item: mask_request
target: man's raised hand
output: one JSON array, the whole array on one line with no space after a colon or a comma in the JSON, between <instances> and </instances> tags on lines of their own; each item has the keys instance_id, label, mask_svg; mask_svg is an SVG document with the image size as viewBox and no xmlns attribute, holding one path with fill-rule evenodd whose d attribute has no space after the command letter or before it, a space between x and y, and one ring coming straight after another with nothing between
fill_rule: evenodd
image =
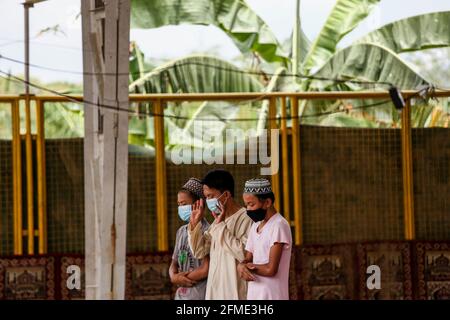
<instances>
[{"instance_id":1,"label":"man's raised hand","mask_svg":"<svg viewBox=\"0 0 450 320\"><path fill-rule=\"evenodd\" d=\"M204 215L204 204L203 199L199 199L201 200L197 200L192 206L192 210L190 220L190 224L192 229L196 227L199 222L203 219Z\"/></svg>"},{"instance_id":2,"label":"man's raised hand","mask_svg":"<svg viewBox=\"0 0 450 320\"><path fill-rule=\"evenodd\" d=\"M223 206L219 201L218 206L218 207L220 211L219 213L211 212L214 218L216 223L219 223L225 220L225 211Z\"/></svg>"}]
</instances>

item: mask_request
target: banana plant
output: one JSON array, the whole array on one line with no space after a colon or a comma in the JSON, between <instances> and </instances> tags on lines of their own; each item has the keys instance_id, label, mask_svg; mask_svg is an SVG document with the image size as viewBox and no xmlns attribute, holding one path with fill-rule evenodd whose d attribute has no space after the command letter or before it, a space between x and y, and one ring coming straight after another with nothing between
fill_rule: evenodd
<instances>
[{"instance_id":1,"label":"banana plant","mask_svg":"<svg viewBox=\"0 0 450 320\"><path fill-rule=\"evenodd\" d=\"M285 74L292 73L295 77L288 77L275 73L274 77L278 77L275 87L271 81L265 81L265 87L256 91L285 91L289 90L316 91L379 89L386 89L385 85L375 84L380 82L392 84L402 89L416 89L430 83L399 55L403 53L450 46L450 12L436 12L403 19L389 24L371 32L348 47L342 48L339 45L342 39L364 21L381 0L337 0L335 5L316 39L311 43L302 31L299 10L301 1L297 0L297 13L291 41L283 45L276 38L265 23L248 5L244 0L216 0L186 1L166 0L158 1L158 7L152 1L132 0L132 27L149 29L169 25L193 24L200 25L214 25L221 29L231 38L243 55L252 53L271 65L271 70L285 68ZM329 116L326 120L320 114L335 110L350 102L346 101L333 101L328 103L320 102L302 103L301 114L309 117L301 123L336 125L345 125L364 120L363 126L368 122L373 126L394 126L399 120L395 108L389 103L361 111L357 108L349 113ZM267 114L267 105L262 105L260 111L258 127L263 127ZM148 82L147 88L152 89L151 75L142 80L141 87L145 87L144 82ZM352 80L356 82L346 82L324 81L323 78ZM178 81L182 82L189 78L188 74L178 73ZM222 87L216 92L224 92L231 88ZM237 71L229 70L229 78ZM355 106L361 105L362 101L354 101ZM372 104L372 100L363 103ZM201 81L207 82L207 78Z\"/></svg>"},{"instance_id":2,"label":"banana plant","mask_svg":"<svg viewBox=\"0 0 450 320\"><path fill-rule=\"evenodd\" d=\"M149 1L145 0L131 0L131 27L136 28L147 29L156 28L169 25L192 24L197 25L212 25L217 27L227 34L239 49L242 53L250 51L256 52L266 61L273 62L288 63L288 52L285 52L276 38L268 26L248 5L244 0L192 0L188 1L170 0Z\"/></svg>"},{"instance_id":3,"label":"banana plant","mask_svg":"<svg viewBox=\"0 0 450 320\"><path fill-rule=\"evenodd\" d=\"M402 89L416 89L430 82L402 58L401 53L413 52L450 46L450 11L425 14L396 21L371 32L347 47L340 47L341 40L367 18L381 0L337 0L317 38L311 42L302 31L299 9L301 0L296 0L296 17L291 39L283 43L278 40L265 22L251 8L244 0L162 0L158 1L132 0L131 23L133 28L156 28L168 25L194 24L215 26L227 34L241 52L243 57L254 57L261 62L255 71L272 73L271 78L250 73L218 58L205 56L192 56L180 58L158 67L149 63L134 42L130 46L130 93L179 92L246 92L297 91L341 91L371 89L386 89L384 85L366 85L361 82L381 82L390 83ZM302 124L337 126L363 126L384 127L397 126L399 122L398 113L390 103L364 109L358 107L375 102L367 101L310 101L301 103ZM193 135L193 124L201 119L208 127L224 129L231 126L231 122L219 120L242 117L241 107L233 104L203 103L190 103L181 108L171 105L166 109L167 115L173 115L175 119L165 118L167 141L175 131L185 136ZM130 119L130 142L149 146L153 144L152 121L141 115L146 111L151 111L151 106L141 104L136 108L137 116ZM419 126L445 125L448 121L448 110L444 106L447 102L413 108L413 122ZM258 120L255 124L258 129L265 128L268 111L268 102L250 102L244 104ZM77 120L71 119L70 114L78 111L65 108L59 116L66 120L68 128L76 128ZM356 80L362 83L326 81L322 78ZM210 116L217 119L213 122L203 121ZM174 140L173 144L183 142ZM344 110L336 114L331 112Z\"/></svg>"},{"instance_id":4,"label":"banana plant","mask_svg":"<svg viewBox=\"0 0 450 320\"><path fill-rule=\"evenodd\" d=\"M365 81L388 82L402 89L409 89L414 90L428 84L427 80L422 76L398 54L434 48L448 47L450 43L450 11L421 15L404 19L391 23L371 32L346 48L330 50L319 50L319 55L315 56L315 60L322 59L323 63L311 76L316 77L324 77L347 79L353 79ZM313 91L320 90L338 90L347 89L360 90L361 86L352 87L348 85L337 85L331 82L313 80L308 82L306 88ZM368 108L369 113L377 118L392 117L392 124L399 121L397 113L390 103L378 108ZM304 62L304 72L308 72L312 66L311 57ZM319 37L327 38L328 27L324 29ZM370 105L374 101L366 101ZM330 24L330 18L326 24Z\"/></svg>"},{"instance_id":5,"label":"banana plant","mask_svg":"<svg viewBox=\"0 0 450 320\"><path fill-rule=\"evenodd\" d=\"M203 55L193 55L169 62L147 73L129 85L130 93L203 93L226 92L258 92L264 90L263 81L254 76L249 75L230 63L214 57ZM203 129L212 132L219 130L224 131L227 127L227 121L221 119L232 120L240 116L239 108L235 104L229 103L185 103L181 106L171 103L165 111L166 148L170 149L176 145L183 144L186 139L195 144L196 139L193 125L198 121L202 122ZM153 146L153 120L149 117L131 117L129 128L130 141L142 145ZM145 110L146 115L152 113L151 105L138 106L138 110ZM255 103L250 102L241 105L247 109L254 110ZM257 117L257 113L253 112L252 116Z\"/></svg>"}]
</instances>

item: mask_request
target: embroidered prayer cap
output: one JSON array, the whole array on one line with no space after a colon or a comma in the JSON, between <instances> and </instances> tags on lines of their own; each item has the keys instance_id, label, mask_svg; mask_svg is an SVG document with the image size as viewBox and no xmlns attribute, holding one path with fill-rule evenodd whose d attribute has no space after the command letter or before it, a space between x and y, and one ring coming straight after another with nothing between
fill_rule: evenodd
<instances>
[{"instance_id":1,"label":"embroidered prayer cap","mask_svg":"<svg viewBox=\"0 0 450 320\"><path fill-rule=\"evenodd\" d=\"M268 194L272 192L271 185L270 181L266 179L260 178L254 178L256 179L251 179L245 182L244 193L248 193L256 195L259 195Z\"/></svg>"},{"instance_id":2,"label":"embroidered prayer cap","mask_svg":"<svg viewBox=\"0 0 450 320\"><path fill-rule=\"evenodd\" d=\"M186 190L190 192L199 198L203 198L204 197L203 192L203 186L200 180L196 178L191 178L183 185L182 189Z\"/></svg>"}]
</instances>

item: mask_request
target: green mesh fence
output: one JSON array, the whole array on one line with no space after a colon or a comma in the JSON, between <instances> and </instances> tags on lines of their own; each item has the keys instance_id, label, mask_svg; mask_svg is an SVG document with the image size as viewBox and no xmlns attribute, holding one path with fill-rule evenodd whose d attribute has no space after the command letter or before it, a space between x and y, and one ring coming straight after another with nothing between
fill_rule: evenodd
<instances>
[{"instance_id":1,"label":"green mesh fence","mask_svg":"<svg viewBox=\"0 0 450 320\"><path fill-rule=\"evenodd\" d=\"M332 243L378 240L403 240L403 196L401 138L399 117L391 114L394 110L387 108L375 122L369 117L377 115L375 111L357 111L363 102L345 102L334 106L342 112L317 119L309 108L300 128L301 142L302 200L304 243L309 244ZM46 104L46 167L48 234L48 253L84 253L84 191L83 126L79 119L83 114L71 105ZM412 131L416 236L422 240L445 240L450 238L449 200L450 196L449 169L450 148L448 122L448 100L435 102L434 109L415 104ZM153 118L137 114L130 117L130 131L128 188L127 253L156 251L156 202ZM174 134L174 129L195 137L194 127L189 127L188 120L171 120L165 121L167 150L167 200L170 247L174 245L176 231L182 223L177 214L176 193L189 177L203 177L205 173L214 168L228 169L235 177L236 197L239 201L245 180L260 175L260 165L214 164L173 164L170 155L181 135ZM2 128L0 142L0 255L11 254L13 249L12 202L12 148L9 131ZM245 118L254 118L260 102L251 102L239 106L238 113L228 104L221 104L215 115L227 114ZM169 104L165 112L169 115L192 116L202 106L198 104ZM293 219L292 204L294 194L290 188L292 180L287 183L281 180L284 192L289 192L291 203L282 205L285 212ZM0 105L0 110L7 120L10 116L9 105ZM256 127L257 120L241 125L245 129ZM222 131L225 127L205 121L206 125ZM139 105L141 111L149 111L149 105ZM237 128L237 122L231 122L227 128ZM61 112L50 115L50 110L59 108ZM291 143L289 138L289 157L291 157ZM427 125L434 128L419 128ZM315 121L321 125L311 125Z\"/></svg>"}]
</instances>

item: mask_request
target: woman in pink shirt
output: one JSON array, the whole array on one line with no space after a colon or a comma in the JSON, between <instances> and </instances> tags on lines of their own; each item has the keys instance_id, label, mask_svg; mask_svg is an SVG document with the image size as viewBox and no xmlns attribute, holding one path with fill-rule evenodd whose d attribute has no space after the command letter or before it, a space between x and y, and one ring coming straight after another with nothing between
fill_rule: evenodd
<instances>
[{"instance_id":1,"label":"woman in pink shirt","mask_svg":"<svg viewBox=\"0 0 450 320\"><path fill-rule=\"evenodd\" d=\"M270 182L266 179L251 179L246 182L243 195L243 199L247 209L247 214L255 222L251 227L245 249L246 251L246 256L244 261L238 264L237 269L240 277L248 282L247 300L289 300L289 288L288 290L290 260L291 256L292 240L291 230L289 224L280 213L278 213L274 206L274 195L272 191Z\"/></svg>"}]
</instances>

